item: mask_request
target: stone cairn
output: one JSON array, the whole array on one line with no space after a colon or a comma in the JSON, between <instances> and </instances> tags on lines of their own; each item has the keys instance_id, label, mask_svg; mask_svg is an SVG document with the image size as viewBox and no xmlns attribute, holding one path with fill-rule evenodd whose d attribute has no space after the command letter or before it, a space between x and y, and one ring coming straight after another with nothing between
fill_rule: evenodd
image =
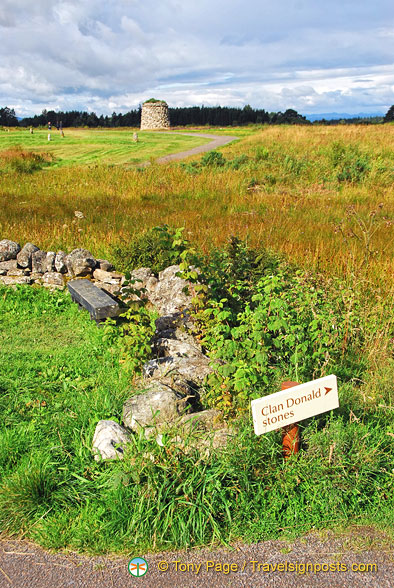
<instances>
[{"instance_id":1,"label":"stone cairn","mask_svg":"<svg viewBox=\"0 0 394 588\"><path fill-rule=\"evenodd\" d=\"M170 128L170 123L167 103L163 101L147 101L142 105L141 122L140 130L146 130L165 129Z\"/></svg>"},{"instance_id":2,"label":"stone cairn","mask_svg":"<svg viewBox=\"0 0 394 588\"><path fill-rule=\"evenodd\" d=\"M196 448L206 456L212 450L225 446L232 433L221 418L220 412L214 409L202 410L200 402L203 398L205 378L213 371L212 362L205 354L193 334L193 325L190 314L194 292L193 285L179 276L180 267L176 265L167 268L155 276L150 268L139 268L130 273L134 291L130 298L137 301L144 298L148 306L158 313L155 334L151 342L152 358L143 367L138 391L133 390L123 407L123 425L109 420L98 421L93 438L92 452L96 461L122 459L133 434L143 430L146 437L154 435L158 444L162 446L162 433L169 430L172 434L171 442L181 445L184 451ZM68 280L78 278L89 279L97 286L115 298L127 296L128 288L123 286L125 279L107 260L97 259L86 249L78 248L67 254L62 251L43 251L31 243L26 243L22 248L18 243L5 239L0 242L0 284L11 286L37 284L53 289L63 289Z\"/></svg>"}]
</instances>

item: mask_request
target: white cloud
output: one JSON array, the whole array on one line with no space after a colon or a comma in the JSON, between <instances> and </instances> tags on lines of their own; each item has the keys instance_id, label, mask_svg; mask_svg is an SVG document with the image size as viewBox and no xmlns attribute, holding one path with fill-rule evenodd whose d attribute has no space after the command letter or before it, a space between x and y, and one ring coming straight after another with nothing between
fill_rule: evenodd
<instances>
[{"instance_id":1,"label":"white cloud","mask_svg":"<svg viewBox=\"0 0 394 588\"><path fill-rule=\"evenodd\" d=\"M87 109L105 113L134 108L147 97L155 96L165 99L173 106L200 104L243 105L247 103L269 110L282 110L289 107L306 112L334 110L355 112L369 108L384 112L394 101L393 57L394 53L394 29L387 26L387 16L392 10L389 0L378 0L374 3L361 3L355 0L331 0L329 7L314 0L279 0L276 4L265 0L182 0L144 0L36 0L2 0L0 11L0 104L16 108L19 115L38 112L43 108Z\"/></svg>"}]
</instances>

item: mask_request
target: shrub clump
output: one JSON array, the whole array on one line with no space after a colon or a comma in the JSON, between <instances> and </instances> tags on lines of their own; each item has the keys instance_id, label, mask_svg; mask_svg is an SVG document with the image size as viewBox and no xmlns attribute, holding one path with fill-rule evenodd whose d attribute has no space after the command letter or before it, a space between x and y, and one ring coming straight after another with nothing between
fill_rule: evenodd
<instances>
[{"instance_id":1,"label":"shrub clump","mask_svg":"<svg viewBox=\"0 0 394 588\"><path fill-rule=\"evenodd\" d=\"M150 98L143 103L145 104L149 103L162 104L167 105L167 103L163 100L156 99L154 98Z\"/></svg>"},{"instance_id":2,"label":"shrub clump","mask_svg":"<svg viewBox=\"0 0 394 588\"><path fill-rule=\"evenodd\" d=\"M140 234L133 236L127 241L124 239L114 246L112 252L116 267L123 271L129 271L141 267L149 267L156 275L167 267L179 263L181 260L180 255L186 247L186 242L175 247L174 240L182 233L183 229L174 229L165 224L161 226L154 227Z\"/></svg>"},{"instance_id":3,"label":"shrub clump","mask_svg":"<svg viewBox=\"0 0 394 588\"><path fill-rule=\"evenodd\" d=\"M9 171L23 173L31 173L41 169L52 161L52 158L50 154L45 154L35 153L18 147L14 147L0 152L0 172L5 172Z\"/></svg>"},{"instance_id":4,"label":"shrub clump","mask_svg":"<svg viewBox=\"0 0 394 588\"><path fill-rule=\"evenodd\" d=\"M335 176L338 182L360 183L369 173L371 169L371 164L369 155L361 152L357 146L351 145L347 146L340 142L335 142L332 146L330 157L334 170Z\"/></svg>"}]
</instances>

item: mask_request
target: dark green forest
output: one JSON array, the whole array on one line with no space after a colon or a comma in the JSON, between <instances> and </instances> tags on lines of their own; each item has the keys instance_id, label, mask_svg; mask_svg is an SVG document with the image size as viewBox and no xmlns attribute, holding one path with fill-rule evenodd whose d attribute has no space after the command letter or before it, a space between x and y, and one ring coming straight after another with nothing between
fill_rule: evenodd
<instances>
[{"instance_id":1,"label":"dark green forest","mask_svg":"<svg viewBox=\"0 0 394 588\"><path fill-rule=\"evenodd\" d=\"M389 109L384 118L379 117L359 118L359 117L337 120L327 120L323 119L312 123L294 109L288 109L284 112L268 112L263 109L254 109L249 104L242 108L217 106L211 107L201 106L169 108L169 113L171 126L239 126L251 124L326 124L330 125L343 124L374 124L393 121L394 115L394 105ZM102 127L106 128L121 127L139 127L141 118L141 107L123 114L114 112L110 116L98 115L94 112L78 111L56 112L52 110L43 110L41 114L20 119L17 116L14 109L8 107L0 108L0 126L6 126L37 127L46 125L50 121L54 126L73 127Z\"/></svg>"}]
</instances>

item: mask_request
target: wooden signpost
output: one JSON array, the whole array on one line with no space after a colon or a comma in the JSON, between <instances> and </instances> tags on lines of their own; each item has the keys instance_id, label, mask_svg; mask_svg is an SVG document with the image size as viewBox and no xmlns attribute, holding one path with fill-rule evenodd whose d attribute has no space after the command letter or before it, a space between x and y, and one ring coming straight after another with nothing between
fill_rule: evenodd
<instances>
[{"instance_id":1,"label":"wooden signpost","mask_svg":"<svg viewBox=\"0 0 394 588\"><path fill-rule=\"evenodd\" d=\"M255 435L259 435L284 427L282 435L284 456L286 458L292 454L298 452L300 441L297 422L339 407L337 384L337 379L335 375L331 375L303 384L295 382L283 382L281 391L252 401L251 404Z\"/></svg>"}]
</instances>

